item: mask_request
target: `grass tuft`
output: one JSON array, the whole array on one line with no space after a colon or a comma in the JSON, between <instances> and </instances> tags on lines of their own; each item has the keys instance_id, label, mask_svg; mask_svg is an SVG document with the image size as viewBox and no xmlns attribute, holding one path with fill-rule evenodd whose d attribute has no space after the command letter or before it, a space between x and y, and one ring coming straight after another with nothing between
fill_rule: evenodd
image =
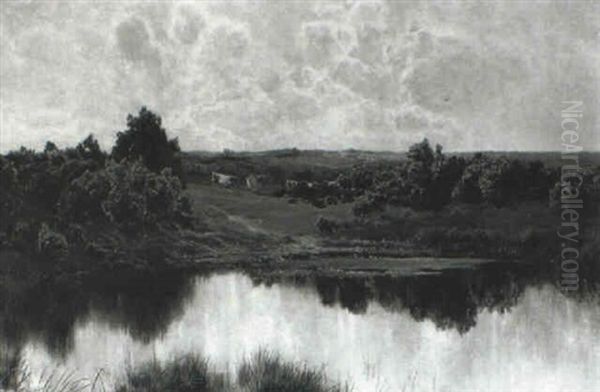
<instances>
[{"instance_id":1,"label":"grass tuft","mask_svg":"<svg viewBox=\"0 0 600 392\"><path fill-rule=\"evenodd\" d=\"M124 380L111 391L122 392L349 392L350 388L329 381L323 371L310 369L304 364L283 361L280 356L264 350L261 350L240 365L237 371L237 382L231 382L231 376L217 373L210 368L209 361L196 355L189 354L165 363L154 361L146 363L133 369L128 369ZM19 357L11 359L10 363L6 362L0 371L0 391L31 392L107 392L103 379L103 370L98 371L92 379L75 377L73 372L56 370L45 372L41 375L36 388L30 389L30 373L25 363Z\"/></svg>"},{"instance_id":2,"label":"grass tuft","mask_svg":"<svg viewBox=\"0 0 600 392\"><path fill-rule=\"evenodd\" d=\"M136 369L129 370L127 374L125 383L117 388L117 392L162 392L166 391L179 392L218 392L230 390L227 387L228 383L226 378L209 370L209 361L193 355L187 355L164 364L155 361L146 364Z\"/></svg>"},{"instance_id":3,"label":"grass tuft","mask_svg":"<svg viewBox=\"0 0 600 392\"><path fill-rule=\"evenodd\" d=\"M238 383L242 390L250 392L336 392L348 391L348 388L335 384L330 384L323 372L310 369L305 365L299 365L292 363L283 361L279 355L273 354L265 350L261 350L241 365L238 371Z\"/></svg>"}]
</instances>

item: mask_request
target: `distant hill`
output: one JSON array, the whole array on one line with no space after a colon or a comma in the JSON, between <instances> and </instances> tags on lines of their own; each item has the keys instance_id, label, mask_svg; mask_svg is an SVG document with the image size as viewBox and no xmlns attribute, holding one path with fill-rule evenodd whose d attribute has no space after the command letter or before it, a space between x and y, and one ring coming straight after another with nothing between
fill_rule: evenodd
<instances>
[{"instance_id":1,"label":"distant hill","mask_svg":"<svg viewBox=\"0 0 600 392\"><path fill-rule=\"evenodd\" d=\"M388 161L401 161L406 159L406 152L374 151L355 150L351 149L338 151L320 150L300 150L292 148L285 149L262 151L229 151L219 152L197 151L185 152L186 159L206 163L229 160L239 162L244 161L253 166L261 165L283 164L293 166L299 169L310 167L318 167L336 169L348 167L361 162ZM524 161L540 160L546 167L557 167L565 164L560 152L554 151L541 152L489 151L481 151L482 154L494 157L505 156L511 159L516 159ZM578 153L581 167L600 166L600 152L586 152ZM467 158L472 156L478 152L445 152L449 156L461 156Z\"/></svg>"}]
</instances>

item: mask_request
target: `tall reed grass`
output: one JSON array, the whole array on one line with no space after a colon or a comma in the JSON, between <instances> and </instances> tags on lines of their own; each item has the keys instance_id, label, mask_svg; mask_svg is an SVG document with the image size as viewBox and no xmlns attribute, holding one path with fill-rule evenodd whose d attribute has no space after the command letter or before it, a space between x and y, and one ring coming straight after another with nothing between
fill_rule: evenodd
<instances>
[{"instance_id":1,"label":"tall reed grass","mask_svg":"<svg viewBox=\"0 0 600 392\"><path fill-rule=\"evenodd\" d=\"M311 369L305 364L285 361L278 355L265 350L260 350L240 364L235 374L226 374L218 373L212 369L208 360L196 355L190 354L179 357L165 363L153 361L134 368L127 369L124 379L120 380L116 386L106 386L102 369L91 378L78 378L73 371L61 371L55 370L42 373L38 379L33 379L27 365L18 353L9 358L4 358L0 368L0 391L23 392L350 392L349 386L330 381L322 370Z\"/></svg>"}]
</instances>

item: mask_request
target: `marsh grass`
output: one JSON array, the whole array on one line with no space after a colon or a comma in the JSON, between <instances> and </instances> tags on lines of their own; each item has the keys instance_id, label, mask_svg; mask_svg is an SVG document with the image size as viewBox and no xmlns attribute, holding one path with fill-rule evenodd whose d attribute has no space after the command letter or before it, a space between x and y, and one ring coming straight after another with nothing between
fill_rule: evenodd
<instances>
[{"instance_id":1,"label":"marsh grass","mask_svg":"<svg viewBox=\"0 0 600 392\"><path fill-rule=\"evenodd\" d=\"M187 355L164 364L154 361L128 371L124 383L116 388L116 392L266 392L348 392L349 388L330 383L323 372L310 369L306 366L284 361L277 355L267 351L261 350L241 364L237 371L237 380L233 383L231 375L218 374L211 369L208 361L197 356Z\"/></svg>"},{"instance_id":2,"label":"marsh grass","mask_svg":"<svg viewBox=\"0 0 600 392\"><path fill-rule=\"evenodd\" d=\"M22 358L20 350L11 350L5 347L0 354L0 391L9 390L15 390L17 391L22 389L28 377L28 373L26 365Z\"/></svg>"},{"instance_id":3,"label":"marsh grass","mask_svg":"<svg viewBox=\"0 0 600 392\"><path fill-rule=\"evenodd\" d=\"M282 360L280 356L261 349L249 359L243 362L238 371L238 384L241 390L251 392L334 392L350 391L348 387L337 384L332 384L325 375L324 372L308 368L306 364L300 365Z\"/></svg>"},{"instance_id":4,"label":"marsh grass","mask_svg":"<svg viewBox=\"0 0 600 392\"><path fill-rule=\"evenodd\" d=\"M322 371L309 368L306 364L285 361L278 355L265 350L260 351L243 361L238 368L236 374L222 374L212 370L208 360L196 355L188 354L165 363L156 361L148 362L138 367L127 369L124 379L115 387L107 387L104 381L104 373L101 369L91 378L81 378L76 376L75 372L55 369L42 372L38 379L34 380L27 365L18 352L3 356L0 368L0 391L23 392L196 392L351 392L348 386L331 382Z\"/></svg>"},{"instance_id":5,"label":"marsh grass","mask_svg":"<svg viewBox=\"0 0 600 392\"><path fill-rule=\"evenodd\" d=\"M45 370L35 381L27 364L23 359L19 350L16 351L1 355L0 372L0 391L25 392L107 392L103 379L102 370L99 370L92 379L77 377L73 371Z\"/></svg>"},{"instance_id":6,"label":"marsh grass","mask_svg":"<svg viewBox=\"0 0 600 392\"><path fill-rule=\"evenodd\" d=\"M186 355L164 364L155 361L147 363L136 369L129 369L126 375L126 379L124 383L116 388L116 392L162 392L166 391L179 392L218 392L231 390L229 381L227 377L213 372L209 368L209 364L208 360L192 355Z\"/></svg>"}]
</instances>

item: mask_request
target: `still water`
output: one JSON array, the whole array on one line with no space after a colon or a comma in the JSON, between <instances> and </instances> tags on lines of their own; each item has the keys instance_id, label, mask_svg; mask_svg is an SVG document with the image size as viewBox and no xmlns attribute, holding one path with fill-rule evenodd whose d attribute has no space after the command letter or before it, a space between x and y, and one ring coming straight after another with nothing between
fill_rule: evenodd
<instances>
[{"instance_id":1,"label":"still water","mask_svg":"<svg viewBox=\"0 0 600 392\"><path fill-rule=\"evenodd\" d=\"M121 378L127 368L151 360L163 361L193 351L207 357L216 371L234 373L241 360L260 349L267 349L285 358L324 370L330 379L347 382L357 391L600 391L600 304L597 297L584 299L568 298L548 284L526 284L515 275L505 276L497 271L483 273L459 272L403 278L264 278L236 272L218 273L176 281L166 286L149 284L135 291L80 295L77 300L55 298L44 312L21 302L22 314L14 315L11 327L4 327L4 337L20 344L22 357L34 379L49 370L75 372L75 376L90 376L102 369L105 382L110 385Z\"/></svg>"}]
</instances>

